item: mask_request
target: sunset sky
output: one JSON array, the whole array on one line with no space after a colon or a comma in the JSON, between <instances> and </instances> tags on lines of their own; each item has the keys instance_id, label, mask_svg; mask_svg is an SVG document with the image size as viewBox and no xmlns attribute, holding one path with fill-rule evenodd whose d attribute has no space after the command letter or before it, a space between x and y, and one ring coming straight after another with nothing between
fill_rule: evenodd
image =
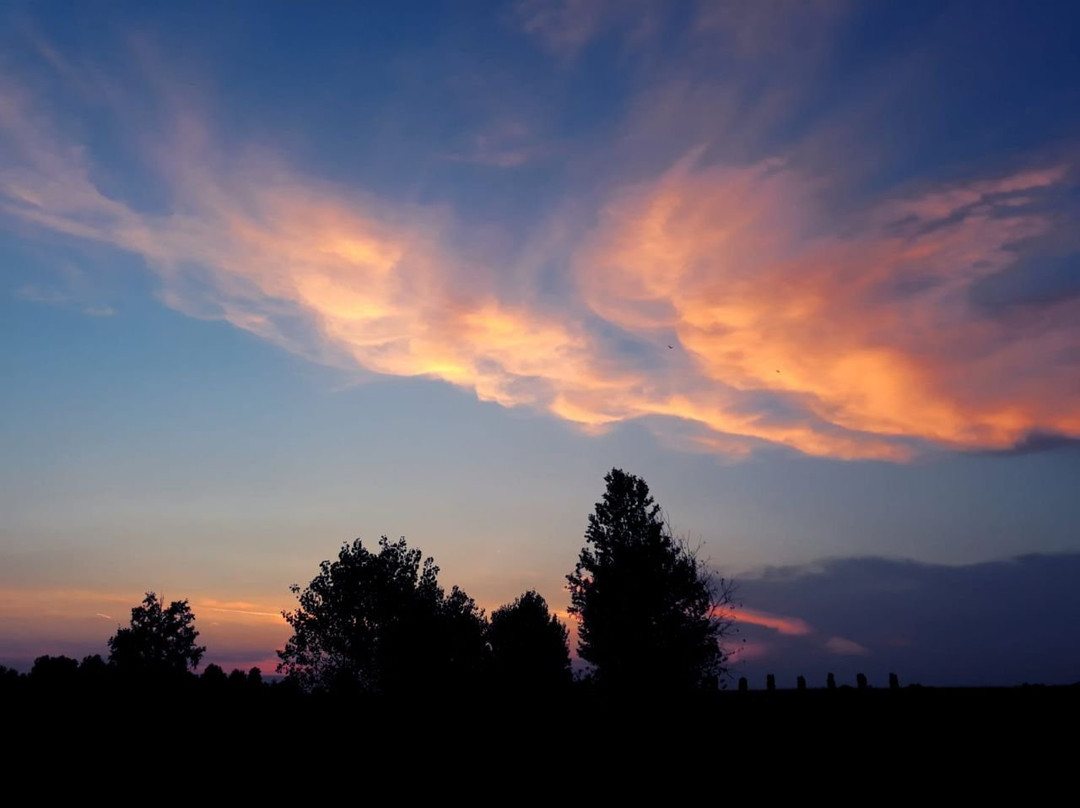
<instances>
[{"instance_id":1,"label":"sunset sky","mask_svg":"<svg viewBox=\"0 0 1080 808\"><path fill-rule=\"evenodd\" d=\"M677 532L740 584L742 630L735 675L837 677L967 684L1080 681L1080 6L1070 2L640 2L629 0L307 4L6 2L0 12L0 663L26 670L38 654L97 654L147 590L190 600L209 662L271 671L289 630L279 614L345 540L404 536L489 611L533 587L561 614L588 517L612 466L643 476Z\"/></svg>"}]
</instances>

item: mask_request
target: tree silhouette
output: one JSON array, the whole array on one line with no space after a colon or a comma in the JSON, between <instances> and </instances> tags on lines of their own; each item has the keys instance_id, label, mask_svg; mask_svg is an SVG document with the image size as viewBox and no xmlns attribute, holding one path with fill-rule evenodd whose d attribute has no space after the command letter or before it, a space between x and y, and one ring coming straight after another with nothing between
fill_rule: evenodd
<instances>
[{"instance_id":1,"label":"tree silhouette","mask_svg":"<svg viewBox=\"0 0 1080 808\"><path fill-rule=\"evenodd\" d=\"M731 628L732 589L726 581L714 579L695 553L673 538L644 480L614 468L605 478L607 489L590 516L584 545L573 573L567 576L571 597L570 611L579 621L579 656L594 665L598 684L611 688L654 692L687 691L714 684L726 668L727 654L720 642Z\"/></svg>"},{"instance_id":2,"label":"tree silhouette","mask_svg":"<svg viewBox=\"0 0 1080 808\"><path fill-rule=\"evenodd\" d=\"M319 573L304 590L294 584L290 590L298 596L299 608L282 614L295 632L279 655L278 670L308 689L389 693L405 691L415 686L450 687L475 679L484 663L486 619L473 600L455 586L448 597L437 583L438 568L430 557L421 561L421 550L408 548L404 538L392 543L383 536L377 554L364 547L360 539L342 545L337 561L322 561Z\"/></svg>"},{"instance_id":3,"label":"tree silhouette","mask_svg":"<svg viewBox=\"0 0 1080 808\"><path fill-rule=\"evenodd\" d=\"M62 655L58 656L43 655L36 658L30 673L30 680L36 684L41 684L54 687L61 686L71 686L75 681L78 674L79 664L77 660Z\"/></svg>"},{"instance_id":4,"label":"tree silhouette","mask_svg":"<svg viewBox=\"0 0 1080 808\"><path fill-rule=\"evenodd\" d=\"M499 608L492 614L487 635L492 654L492 668L496 686L521 692L550 692L571 682L571 673L566 627L549 611L546 601L536 592L530 589L512 603Z\"/></svg>"},{"instance_id":5,"label":"tree silhouette","mask_svg":"<svg viewBox=\"0 0 1080 808\"><path fill-rule=\"evenodd\" d=\"M148 592L141 605L132 609L130 627L118 629L116 634L108 640L110 663L123 671L141 674L178 674L197 667L206 649L195 644L199 634L193 625L195 618L186 600L174 601L165 609L154 592Z\"/></svg>"},{"instance_id":6,"label":"tree silhouette","mask_svg":"<svg viewBox=\"0 0 1080 808\"><path fill-rule=\"evenodd\" d=\"M216 664L210 663L203 671L199 680L205 688L212 689L219 691L223 690L227 684L228 677L223 668Z\"/></svg>"}]
</instances>

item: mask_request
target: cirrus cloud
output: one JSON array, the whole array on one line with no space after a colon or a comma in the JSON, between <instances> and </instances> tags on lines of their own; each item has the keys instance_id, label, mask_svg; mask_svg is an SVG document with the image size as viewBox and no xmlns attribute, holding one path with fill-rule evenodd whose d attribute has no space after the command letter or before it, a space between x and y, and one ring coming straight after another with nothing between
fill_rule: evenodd
<instances>
[{"instance_id":1,"label":"cirrus cloud","mask_svg":"<svg viewBox=\"0 0 1080 808\"><path fill-rule=\"evenodd\" d=\"M139 256L157 274L165 303L194 316L222 319L317 361L388 376L422 376L457 385L504 406L528 406L592 430L639 418L697 450L738 455L772 444L819 456L904 460L928 444L963 450L1005 450L1036 434L1080 437L1080 301L1073 296L1041 306L1037 314L987 310L972 297L979 283L1020 266L1026 249L1061 226L1043 200L1071 182L1068 166L1053 164L879 199L853 215L825 214L819 200L820 183L775 157L747 165L711 162L696 148L659 174L631 183L612 182L592 225L581 228L549 258L571 269L567 296L556 303L533 294L537 284L513 254L467 255L458 248L470 229L466 217L434 206L393 202L298 172L279 156L218 148L198 117L183 112L144 161L167 204L148 210L105 191L104 170L87 148L62 138L36 100L9 83L0 87L0 209L9 223L107 244Z\"/></svg>"},{"instance_id":2,"label":"cirrus cloud","mask_svg":"<svg viewBox=\"0 0 1080 808\"><path fill-rule=\"evenodd\" d=\"M1078 300L1064 300L1028 320L994 318L970 299L976 283L1016 265L1021 246L1049 232L1055 222L1038 204L1039 195L1067 180L1066 168L1055 166L884 201L842 225L817 221L813 185L776 159L745 167L706 165L695 151L657 180L623 190L605 211L600 228L578 264L578 275L587 302L598 315L630 331L678 340L692 358L694 377L666 400L651 405L707 425L712 432L759 438L792 446L811 455L903 457L906 437L964 449L1009 447L1038 431L1075 436L1080 430L1077 403ZM795 416L784 420L740 411L740 404L754 397L794 404Z\"/></svg>"}]
</instances>

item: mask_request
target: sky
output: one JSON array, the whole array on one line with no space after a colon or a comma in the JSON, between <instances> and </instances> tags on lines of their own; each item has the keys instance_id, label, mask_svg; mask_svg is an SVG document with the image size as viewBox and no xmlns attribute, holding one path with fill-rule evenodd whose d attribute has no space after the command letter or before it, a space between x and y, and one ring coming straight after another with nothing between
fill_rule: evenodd
<instances>
[{"instance_id":1,"label":"sky","mask_svg":"<svg viewBox=\"0 0 1080 808\"><path fill-rule=\"evenodd\" d=\"M289 633L280 613L346 540L404 536L489 611L534 588L565 618L567 583L606 472L615 466L645 478L675 531L740 588L732 673L792 686L798 674L930 684L1080 682L1080 190L1080 13L1074 3L525 0L499 3L6 3L0 13L0 663L26 670L38 654L98 654L147 591L190 602L210 663L271 671Z\"/></svg>"}]
</instances>

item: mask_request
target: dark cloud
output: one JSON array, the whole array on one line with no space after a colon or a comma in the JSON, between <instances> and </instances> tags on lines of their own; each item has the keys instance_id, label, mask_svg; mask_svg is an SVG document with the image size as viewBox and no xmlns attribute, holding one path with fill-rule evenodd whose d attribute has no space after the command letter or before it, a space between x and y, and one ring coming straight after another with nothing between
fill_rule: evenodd
<instances>
[{"instance_id":1,"label":"dark cloud","mask_svg":"<svg viewBox=\"0 0 1080 808\"><path fill-rule=\"evenodd\" d=\"M747 676L755 687L763 686L766 673L776 673L778 686L794 687L796 676L805 675L811 687L823 685L828 672L835 672L839 683L854 683L856 672L866 672L872 685L886 686L890 671L898 674L902 683L933 685L1013 685L1025 682L1055 684L1080 682L1080 553L1021 556L1003 561L953 566L877 558L834 559L806 566L767 569L759 575L742 581L740 593L743 604L754 612L802 619L812 630L803 634L782 633L762 625L742 624L745 651L737 655L733 674Z\"/></svg>"},{"instance_id":2,"label":"dark cloud","mask_svg":"<svg viewBox=\"0 0 1080 808\"><path fill-rule=\"evenodd\" d=\"M1045 433L1034 432L1028 434L1011 448L1000 450L984 450L971 453L974 454L995 457L1011 457L1059 450L1080 451L1080 439L1072 438L1067 436Z\"/></svg>"},{"instance_id":3,"label":"dark cloud","mask_svg":"<svg viewBox=\"0 0 1080 808\"><path fill-rule=\"evenodd\" d=\"M1021 262L1006 269L981 279L971 286L970 295L974 304L992 313L1003 314L1018 307L1044 307L1051 306L1080 297L1080 254L1071 254L1063 256L1044 256Z\"/></svg>"}]
</instances>

